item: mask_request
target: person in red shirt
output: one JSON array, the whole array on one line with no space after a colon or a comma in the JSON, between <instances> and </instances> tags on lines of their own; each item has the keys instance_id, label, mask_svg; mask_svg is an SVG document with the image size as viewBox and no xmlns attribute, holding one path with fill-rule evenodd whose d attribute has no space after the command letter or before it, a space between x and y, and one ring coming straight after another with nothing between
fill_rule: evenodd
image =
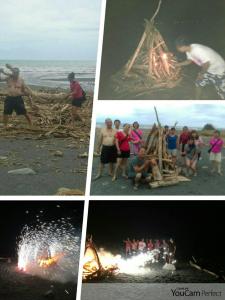
<instances>
[{"instance_id":1,"label":"person in red shirt","mask_svg":"<svg viewBox=\"0 0 225 300\"><path fill-rule=\"evenodd\" d=\"M188 127L186 126L184 126L179 138L179 144L181 148L180 149L182 158L183 157L185 157L185 150L184 152L185 144L186 146L190 138L191 134Z\"/></svg>"},{"instance_id":2,"label":"person in red shirt","mask_svg":"<svg viewBox=\"0 0 225 300\"><path fill-rule=\"evenodd\" d=\"M124 178L128 178L126 174L128 159L130 156L130 145L129 143L132 139L130 135L130 125L128 124L124 124L123 129L123 131L118 131L115 136L116 140L115 140L117 151L117 163L114 171L114 175L112 179L112 181L115 181L117 178L118 169L121 168L122 170L122 175Z\"/></svg>"},{"instance_id":3,"label":"person in red shirt","mask_svg":"<svg viewBox=\"0 0 225 300\"><path fill-rule=\"evenodd\" d=\"M80 110L82 106L82 105L86 99L85 98L84 92L81 86L78 81L75 80L75 72L74 74L73 72L68 75L68 79L70 83L70 91L71 91L68 96L68 97L71 101L72 107L71 113L72 117L72 124L74 128L75 122L77 120L83 122L83 120L80 115Z\"/></svg>"}]
</instances>

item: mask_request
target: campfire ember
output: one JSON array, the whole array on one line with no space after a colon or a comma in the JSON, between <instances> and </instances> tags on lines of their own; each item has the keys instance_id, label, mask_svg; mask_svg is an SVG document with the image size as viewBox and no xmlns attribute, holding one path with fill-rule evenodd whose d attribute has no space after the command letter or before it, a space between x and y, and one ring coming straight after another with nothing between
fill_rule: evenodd
<instances>
[{"instance_id":1,"label":"campfire ember","mask_svg":"<svg viewBox=\"0 0 225 300\"><path fill-rule=\"evenodd\" d=\"M150 92L154 89L165 88L172 88L178 85L182 79L180 67L177 67L177 62L176 58L169 50L162 36L158 30L154 25L154 20L160 9L161 3L162 1L160 0L157 10L151 20L146 20L145 30L135 52L124 68L116 74L112 76L112 87L119 98L122 97L129 93L131 93L137 97Z\"/></svg>"}]
</instances>

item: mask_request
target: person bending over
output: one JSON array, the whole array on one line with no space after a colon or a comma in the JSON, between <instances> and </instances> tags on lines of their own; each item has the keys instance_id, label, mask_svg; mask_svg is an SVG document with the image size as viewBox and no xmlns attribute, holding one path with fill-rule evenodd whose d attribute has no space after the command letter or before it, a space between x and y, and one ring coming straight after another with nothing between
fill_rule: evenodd
<instances>
[{"instance_id":1,"label":"person bending over","mask_svg":"<svg viewBox=\"0 0 225 300\"><path fill-rule=\"evenodd\" d=\"M25 107L23 96L28 96L29 103L31 107L32 108L33 108L32 97L32 92L26 85L24 81L20 76L20 72L19 68L15 68L8 64L6 64L6 66L10 71L10 73L6 73L2 68L0 71L0 73L4 74L6 78L2 78L0 81L4 82L5 81L7 85L7 95L4 102L3 120L4 126L6 129L8 126L9 116L11 116L13 112L14 111L15 111L17 115L23 115L26 119L30 127L32 124L31 118L27 111Z\"/></svg>"},{"instance_id":2,"label":"person bending over","mask_svg":"<svg viewBox=\"0 0 225 300\"><path fill-rule=\"evenodd\" d=\"M197 100L201 99L202 91L203 88L211 83L215 87L217 92L221 99L225 99L225 60L214 50L204 45L198 44L192 44L188 42L185 38L181 37L176 40L176 46L178 51L182 53L186 53L187 57L187 60L178 64L180 67L189 65L193 63L201 67L201 69L195 82L196 86L196 98Z\"/></svg>"},{"instance_id":3,"label":"person bending over","mask_svg":"<svg viewBox=\"0 0 225 300\"><path fill-rule=\"evenodd\" d=\"M71 91L66 98L69 98L71 101L72 107L71 111L72 123L73 128L75 125L75 121L78 121L83 122L83 120L80 114L80 111L83 104L86 99L85 94L79 82L75 80L75 72L74 74L73 72L68 75L68 80L70 83L70 89Z\"/></svg>"}]
</instances>

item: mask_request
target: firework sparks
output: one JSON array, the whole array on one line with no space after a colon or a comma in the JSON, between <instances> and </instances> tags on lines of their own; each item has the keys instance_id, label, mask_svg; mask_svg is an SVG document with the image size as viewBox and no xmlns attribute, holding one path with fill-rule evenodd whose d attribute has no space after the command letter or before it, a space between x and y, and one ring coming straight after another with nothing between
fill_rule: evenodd
<instances>
[{"instance_id":1,"label":"firework sparks","mask_svg":"<svg viewBox=\"0 0 225 300\"><path fill-rule=\"evenodd\" d=\"M25 226L22 231L19 239L18 248L18 269L29 274L41 276L52 280L65 281L73 280L77 275L79 256L79 244L80 238L75 228L70 222L70 218L62 218L58 220L50 222L50 223L38 221L35 226Z\"/></svg>"}]
</instances>

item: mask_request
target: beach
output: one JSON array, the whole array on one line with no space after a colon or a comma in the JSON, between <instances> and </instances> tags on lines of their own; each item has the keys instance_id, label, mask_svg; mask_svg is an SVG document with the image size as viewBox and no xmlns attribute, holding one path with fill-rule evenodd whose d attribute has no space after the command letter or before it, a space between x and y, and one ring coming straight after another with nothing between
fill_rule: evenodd
<instances>
[{"instance_id":1,"label":"beach","mask_svg":"<svg viewBox=\"0 0 225 300\"><path fill-rule=\"evenodd\" d=\"M31 109L25 96L24 98L26 107L33 120L33 127L29 128L23 116L14 116L10 119L8 131L3 128L2 120L5 87L2 83L0 87L0 141L1 145L0 150L0 179L1 183L0 190L0 195L52 195L68 193L70 195L83 195L85 191L89 143L93 96L91 87L87 94L87 99L81 108L81 113L84 123L76 122L75 127L71 129L71 124L70 101L65 100L64 97L69 90L69 85L68 81L63 82L64 86L59 84L61 81L56 81L55 86L40 86L37 81L33 81L33 84L28 85L34 92L33 102L39 110ZM26 168L31 169L34 174L8 174L12 171ZM50 74L44 73L43 77ZM62 188L68 191L61 191Z\"/></svg>"},{"instance_id":2,"label":"beach","mask_svg":"<svg viewBox=\"0 0 225 300\"><path fill-rule=\"evenodd\" d=\"M174 196L172 195L181 196L190 195L192 196L197 195L201 196L206 195L215 195L219 196L225 194L224 181L224 175L220 176L216 174L211 174L211 166L209 160L209 155L207 151L209 148L209 146L204 146L202 153L202 160L198 162L197 173L199 174L195 177L191 177L191 182L181 182L178 184L173 186L157 188L158 189L151 189L146 185L140 186L138 190L134 192L131 180L123 179L125 178L120 177L113 183L111 178L107 173L107 166L105 169L105 174L99 179L95 181L94 178L97 174L99 162L99 157L94 157L93 162L92 180L91 189L91 194L96 196L99 195L106 195L106 189L107 191L107 195L116 196ZM210 132L203 132L203 136L200 131L200 135L202 136L205 143L208 144ZM225 174L225 149L223 149L222 156L222 170ZM96 151L97 140L98 140L99 128L96 131L96 136L95 149ZM144 132L144 138L145 140L149 130L145 129Z\"/></svg>"}]
</instances>

